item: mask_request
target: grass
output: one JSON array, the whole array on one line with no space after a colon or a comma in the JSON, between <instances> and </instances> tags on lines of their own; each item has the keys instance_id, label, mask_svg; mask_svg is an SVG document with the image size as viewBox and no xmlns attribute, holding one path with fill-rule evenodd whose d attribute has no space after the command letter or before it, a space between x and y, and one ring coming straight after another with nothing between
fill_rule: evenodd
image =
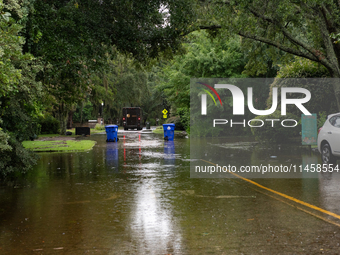
<instances>
[{"instance_id":1,"label":"grass","mask_svg":"<svg viewBox=\"0 0 340 255\"><path fill-rule=\"evenodd\" d=\"M163 134L164 133L163 128L163 126L158 126L157 128L153 130L153 133L159 134ZM180 130L175 130L175 133L180 133L185 132Z\"/></svg>"},{"instance_id":2,"label":"grass","mask_svg":"<svg viewBox=\"0 0 340 255\"><path fill-rule=\"evenodd\" d=\"M97 124L96 124L94 130L96 130L105 131L105 125Z\"/></svg>"},{"instance_id":3,"label":"grass","mask_svg":"<svg viewBox=\"0 0 340 255\"><path fill-rule=\"evenodd\" d=\"M104 132L105 134L105 127L102 131L102 129L90 129L90 132L91 136L93 134L103 133ZM75 129L73 131L75 134Z\"/></svg>"},{"instance_id":4,"label":"grass","mask_svg":"<svg viewBox=\"0 0 340 255\"><path fill-rule=\"evenodd\" d=\"M163 132L163 126L157 126L159 127L155 127L157 128L153 130L153 133L162 134L163 134L164 130Z\"/></svg>"},{"instance_id":5,"label":"grass","mask_svg":"<svg viewBox=\"0 0 340 255\"><path fill-rule=\"evenodd\" d=\"M41 141L37 140L35 141L25 141L22 143L23 145L26 149L30 149L36 152L60 152L81 151L86 151L92 149L96 142L95 141L87 140L69 140L63 141L65 140L47 141Z\"/></svg>"}]
</instances>

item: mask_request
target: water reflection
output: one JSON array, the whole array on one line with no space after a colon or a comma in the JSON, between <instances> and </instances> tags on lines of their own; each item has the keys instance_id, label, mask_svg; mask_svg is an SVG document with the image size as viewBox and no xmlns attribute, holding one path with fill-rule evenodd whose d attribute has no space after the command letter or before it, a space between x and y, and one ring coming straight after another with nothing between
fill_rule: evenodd
<instances>
[{"instance_id":1,"label":"water reflection","mask_svg":"<svg viewBox=\"0 0 340 255\"><path fill-rule=\"evenodd\" d=\"M302 162L300 170L300 173L302 170L302 178L318 178L318 169L316 169L318 165L318 159L319 157L313 154L303 154L302 157ZM314 169L316 170L313 170Z\"/></svg>"},{"instance_id":2,"label":"water reflection","mask_svg":"<svg viewBox=\"0 0 340 255\"><path fill-rule=\"evenodd\" d=\"M164 165L168 165L172 167L169 169L174 170L175 168L175 146L174 141L164 141Z\"/></svg>"},{"instance_id":3,"label":"water reflection","mask_svg":"<svg viewBox=\"0 0 340 255\"><path fill-rule=\"evenodd\" d=\"M165 200L161 195L162 189L166 188L164 183L160 186L153 181L149 181L145 180L136 190L136 201L133 209L131 221L131 227L134 241L137 242L137 249L139 254L166 254L165 252L177 254L181 251L182 243L182 238L180 228L173 215L173 208Z\"/></svg>"},{"instance_id":4,"label":"water reflection","mask_svg":"<svg viewBox=\"0 0 340 255\"><path fill-rule=\"evenodd\" d=\"M158 161L158 155L157 151L161 144L161 142L153 136L137 134L123 140L124 158L128 171L133 171L135 177L139 176L138 182L134 186L134 200L131 204L131 213L129 223L131 232L130 237L134 245L134 249L139 254L155 254L180 253L182 246L182 238L179 224L173 215L174 210L169 202L169 197L161 193L171 188L167 179L158 179L157 176L164 173L164 165L169 165L175 168L175 145L173 141L164 144L164 164Z\"/></svg>"},{"instance_id":5,"label":"water reflection","mask_svg":"<svg viewBox=\"0 0 340 255\"><path fill-rule=\"evenodd\" d=\"M340 178L340 172L334 171L333 172L321 173L320 172L319 187L320 197L325 198L321 200L322 207L327 210L333 212L337 214L340 214L340 194L339 190Z\"/></svg>"},{"instance_id":6,"label":"water reflection","mask_svg":"<svg viewBox=\"0 0 340 255\"><path fill-rule=\"evenodd\" d=\"M119 158L118 147L119 147L118 143L107 143L106 152L106 161L108 170L112 169L114 173L115 172L118 173L119 171Z\"/></svg>"}]
</instances>

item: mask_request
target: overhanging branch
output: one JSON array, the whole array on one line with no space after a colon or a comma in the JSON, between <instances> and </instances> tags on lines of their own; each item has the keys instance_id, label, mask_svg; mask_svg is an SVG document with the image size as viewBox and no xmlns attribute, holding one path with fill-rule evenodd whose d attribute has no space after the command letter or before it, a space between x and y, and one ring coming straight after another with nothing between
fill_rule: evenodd
<instances>
[{"instance_id":1,"label":"overhanging branch","mask_svg":"<svg viewBox=\"0 0 340 255\"><path fill-rule=\"evenodd\" d=\"M313 55L307 52L303 52L297 49L292 48L281 44L264 37L258 36L251 34L247 33L240 31L242 32L238 32L239 35L244 37L268 44L288 53L298 56L303 57L309 59L313 61L320 62L320 60Z\"/></svg>"},{"instance_id":2,"label":"overhanging branch","mask_svg":"<svg viewBox=\"0 0 340 255\"><path fill-rule=\"evenodd\" d=\"M303 52L303 51L286 46L278 42L276 42L267 38L248 33L246 33L241 31L237 33L237 34L243 37L264 43L275 47L283 51L291 54L309 59L313 61L320 62L320 60L315 56L314 55L307 52ZM222 29L222 26L218 25L214 25L210 26L201 26L198 28L204 30L209 30Z\"/></svg>"},{"instance_id":3,"label":"overhanging branch","mask_svg":"<svg viewBox=\"0 0 340 255\"><path fill-rule=\"evenodd\" d=\"M267 22L277 27L288 40L299 47L301 47L307 51L309 56L308 58L312 60L320 62L322 62L319 57L316 50L308 45L308 44L303 42L303 41L297 39L289 32L287 28L278 21L277 20L261 14L256 11L253 9L249 9L249 10L254 16ZM312 59L311 56L315 57ZM325 64L327 63L322 63Z\"/></svg>"}]
</instances>

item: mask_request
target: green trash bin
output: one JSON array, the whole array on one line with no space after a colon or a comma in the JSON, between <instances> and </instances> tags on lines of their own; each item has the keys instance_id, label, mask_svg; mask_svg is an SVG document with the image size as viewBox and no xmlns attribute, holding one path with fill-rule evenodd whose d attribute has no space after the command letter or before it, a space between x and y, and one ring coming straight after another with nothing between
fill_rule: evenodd
<instances>
[{"instance_id":1,"label":"green trash bin","mask_svg":"<svg viewBox=\"0 0 340 255\"><path fill-rule=\"evenodd\" d=\"M150 129L150 123L148 121L146 124L146 129Z\"/></svg>"}]
</instances>

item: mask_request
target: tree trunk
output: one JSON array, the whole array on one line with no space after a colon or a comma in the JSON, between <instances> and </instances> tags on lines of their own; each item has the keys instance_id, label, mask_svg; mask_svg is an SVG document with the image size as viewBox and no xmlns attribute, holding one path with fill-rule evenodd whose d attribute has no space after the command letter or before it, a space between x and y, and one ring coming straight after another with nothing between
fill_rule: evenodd
<instances>
[{"instance_id":1,"label":"tree trunk","mask_svg":"<svg viewBox=\"0 0 340 255\"><path fill-rule=\"evenodd\" d=\"M66 108L64 104L65 103L61 103L61 105L59 105L58 118L60 125L60 135L65 135L67 127L67 121L68 113Z\"/></svg>"},{"instance_id":2,"label":"tree trunk","mask_svg":"<svg viewBox=\"0 0 340 255\"><path fill-rule=\"evenodd\" d=\"M84 102L81 103L80 116L80 121L82 125L83 123L83 112Z\"/></svg>"},{"instance_id":3,"label":"tree trunk","mask_svg":"<svg viewBox=\"0 0 340 255\"><path fill-rule=\"evenodd\" d=\"M73 111L69 111L68 113L67 128L68 129L72 129L73 121L73 114L74 112Z\"/></svg>"}]
</instances>

